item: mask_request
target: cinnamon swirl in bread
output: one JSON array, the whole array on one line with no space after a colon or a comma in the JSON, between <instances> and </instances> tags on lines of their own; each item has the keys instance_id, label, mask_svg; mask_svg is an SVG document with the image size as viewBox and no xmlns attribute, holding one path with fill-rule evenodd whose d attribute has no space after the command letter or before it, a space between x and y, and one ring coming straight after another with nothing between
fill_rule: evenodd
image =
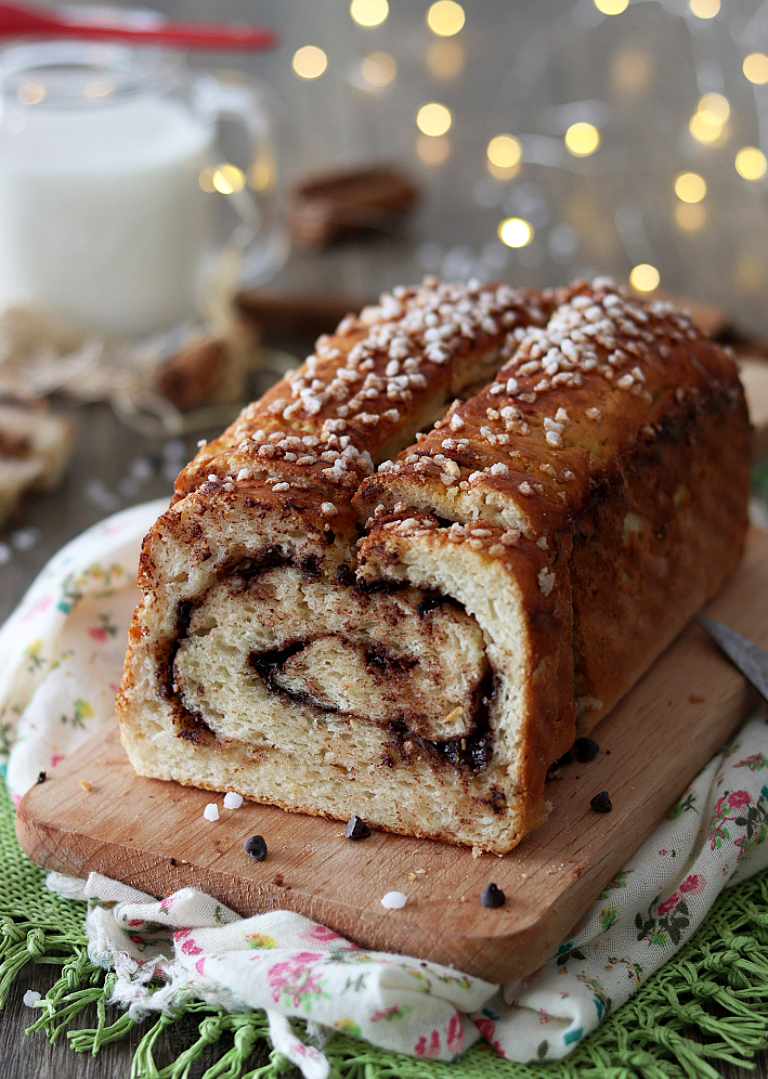
<instances>
[{"instance_id":1,"label":"cinnamon swirl in bread","mask_svg":"<svg viewBox=\"0 0 768 1079\"><path fill-rule=\"evenodd\" d=\"M137 772L268 802L292 810L346 819L355 813L377 827L506 853L544 818L546 768L604 715L737 565L746 531L750 426L734 363L670 306L629 297L606 280L542 294L498 286L425 285L383 296L379 306L344 320L301 368L248 408L221 438L204 446L179 478L174 502L145 540L140 570L143 599L134 619L118 706L123 740Z\"/></svg>"}]
</instances>

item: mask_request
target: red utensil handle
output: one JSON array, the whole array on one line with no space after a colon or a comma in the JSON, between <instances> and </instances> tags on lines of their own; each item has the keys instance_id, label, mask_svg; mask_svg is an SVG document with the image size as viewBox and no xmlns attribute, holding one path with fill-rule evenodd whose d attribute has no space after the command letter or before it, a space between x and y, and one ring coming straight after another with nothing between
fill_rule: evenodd
<instances>
[{"instance_id":1,"label":"red utensil handle","mask_svg":"<svg viewBox=\"0 0 768 1079\"><path fill-rule=\"evenodd\" d=\"M73 24L51 29L45 33L91 40L117 40L149 45L171 45L201 48L234 50L263 49L274 47L277 41L275 33L267 29L246 27L242 29L217 26L173 24L161 25L154 29L122 28Z\"/></svg>"}]
</instances>

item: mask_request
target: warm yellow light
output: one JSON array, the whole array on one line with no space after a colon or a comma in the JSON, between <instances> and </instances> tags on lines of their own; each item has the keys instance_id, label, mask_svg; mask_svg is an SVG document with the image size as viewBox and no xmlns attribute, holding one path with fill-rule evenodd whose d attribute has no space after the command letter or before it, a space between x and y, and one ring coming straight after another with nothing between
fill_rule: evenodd
<instances>
[{"instance_id":1,"label":"warm yellow light","mask_svg":"<svg viewBox=\"0 0 768 1079\"><path fill-rule=\"evenodd\" d=\"M432 32L441 37L450 37L456 35L463 28L465 21L465 13L461 5L453 0L436 0L429 9L427 15L427 23Z\"/></svg>"},{"instance_id":2,"label":"warm yellow light","mask_svg":"<svg viewBox=\"0 0 768 1079\"><path fill-rule=\"evenodd\" d=\"M743 179L755 182L763 178L768 170L768 161L764 153L755 147L744 147L738 151L735 160L735 169Z\"/></svg>"},{"instance_id":3,"label":"warm yellow light","mask_svg":"<svg viewBox=\"0 0 768 1079\"><path fill-rule=\"evenodd\" d=\"M688 0L688 5L691 12L700 19L712 19L719 13L721 5L720 0Z\"/></svg>"},{"instance_id":4,"label":"warm yellow light","mask_svg":"<svg viewBox=\"0 0 768 1079\"><path fill-rule=\"evenodd\" d=\"M42 102L46 96L46 91L45 87L39 84L31 83L24 83L17 89L17 97L20 102L24 104L36 104Z\"/></svg>"},{"instance_id":5,"label":"warm yellow light","mask_svg":"<svg viewBox=\"0 0 768 1079\"><path fill-rule=\"evenodd\" d=\"M748 55L743 62L743 72L746 78L752 83L758 85L763 85L768 83L768 55L756 52Z\"/></svg>"},{"instance_id":6,"label":"warm yellow light","mask_svg":"<svg viewBox=\"0 0 768 1079\"><path fill-rule=\"evenodd\" d=\"M635 266L632 270L629 276L629 282L634 289L641 292L652 292L657 288L660 282L660 275L658 270L651 264L643 263Z\"/></svg>"},{"instance_id":7,"label":"warm yellow light","mask_svg":"<svg viewBox=\"0 0 768 1079\"><path fill-rule=\"evenodd\" d=\"M352 0L350 7L350 15L355 22L364 27L374 27L383 23L389 14L388 0Z\"/></svg>"},{"instance_id":8,"label":"warm yellow light","mask_svg":"<svg viewBox=\"0 0 768 1079\"><path fill-rule=\"evenodd\" d=\"M417 140L416 150L419 158L423 163L432 166L443 165L450 155L450 140L444 136L433 137L421 134Z\"/></svg>"},{"instance_id":9,"label":"warm yellow light","mask_svg":"<svg viewBox=\"0 0 768 1079\"><path fill-rule=\"evenodd\" d=\"M689 130L692 136L699 142L705 144L713 144L721 141L724 133L724 126L718 123L712 123L704 113L696 113L691 118L689 125Z\"/></svg>"},{"instance_id":10,"label":"warm yellow light","mask_svg":"<svg viewBox=\"0 0 768 1079\"><path fill-rule=\"evenodd\" d=\"M694 204L678 203L675 208L675 219L677 224L680 229L686 232L694 232L699 230L704 225L706 218L706 210L700 203Z\"/></svg>"},{"instance_id":11,"label":"warm yellow light","mask_svg":"<svg viewBox=\"0 0 768 1079\"><path fill-rule=\"evenodd\" d=\"M489 161L499 168L506 169L511 168L519 164L522 154L522 148L518 139L508 134L502 134L492 138L487 147L487 156Z\"/></svg>"},{"instance_id":12,"label":"warm yellow light","mask_svg":"<svg viewBox=\"0 0 768 1079\"><path fill-rule=\"evenodd\" d=\"M396 62L390 54L380 51L369 54L362 60L360 71L363 80L369 85L376 88L384 88L395 79L397 72Z\"/></svg>"},{"instance_id":13,"label":"warm yellow light","mask_svg":"<svg viewBox=\"0 0 768 1079\"><path fill-rule=\"evenodd\" d=\"M456 77L464 67L464 49L458 42L444 39L431 41L426 54L426 64L430 74L437 78L448 79Z\"/></svg>"},{"instance_id":14,"label":"warm yellow light","mask_svg":"<svg viewBox=\"0 0 768 1079\"><path fill-rule=\"evenodd\" d=\"M530 243L534 235L534 231L530 223L520 218L508 218L501 222L498 228L498 235L501 241L510 248L521 248Z\"/></svg>"},{"instance_id":15,"label":"warm yellow light","mask_svg":"<svg viewBox=\"0 0 768 1079\"><path fill-rule=\"evenodd\" d=\"M685 203L693 204L701 202L705 196L707 191L707 186L704 178L698 174L691 172L680 173L675 181L674 188L675 193L680 200Z\"/></svg>"},{"instance_id":16,"label":"warm yellow light","mask_svg":"<svg viewBox=\"0 0 768 1079\"><path fill-rule=\"evenodd\" d=\"M565 133L565 146L572 155L581 157L590 155L598 148L600 141L600 135L598 129L592 124L585 122L578 122L571 125Z\"/></svg>"},{"instance_id":17,"label":"warm yellow light","mask_svg":"<svg viewBox=\"0 0 768 1079\"><path fill-rule=\"evenodd\" d=\"M294 71L299 77L309 80L320 77L326 70L328 62L325 52L317 46L308 45L298 49L293 56L292 65Z\"/></svg>"},{"instance_id":18,"label":"warm yellow light","mask_svg":"<svg viewBox=\"0 0 768 1079\"><path fill-rule=\"evenodd\" d=\"M200 186L209 191L214 190L222 194L229 195L242 190L245 186L246 180L244 172L235 165L224 163L213 169L202 170L199 178Z\"/></svg>"},{"instance_id":19,"label":"warm yellow light","mask_svg":"<svg viewBox=\"0 0 768 1079\"><path fill-rule=\"evenodd\" d=\"M203 191L210 193L214 192L216 189L213 183L213 176L216 170L213 168L208 167L201 170L198 179L199 185Z\"/></svg>"},{"instance_id":20,"label":"warm yellow light","mask_svg":"<svg viewBox=\"0 0 768 1079\"><path fill-rule=\"evenodd\" d=\"M452 124L452 116L450 110L444 105L434 102L423 105L418 111L416 120L417 126L424 135L438 137L446 134Z\"/></svg>"},{"instance_id":21,"label":"warm yellow light","mask_svg":"<svg viewBox=\"0 0 768 1079\"><path fill-rule=\"evenodd\" d=\"M700 115L704 117L708 123L722 125L726 123L730 116L730 106L728 100L722 95L718 93L708 93L700 99L697 111Z\"/></svg>"},{"instance_id":22,"label":"warm yellow light","mask_svg":"<svg viewBox=\"0 0 768 1079\"><path fill-rule=\"evenodd\" d=\"M725 126L730 116L730 106L728 101L722 94L712 92L705 95L700 99L696 112L692 117L689 123L689 129L692 136L699 142L710 145L723 142L727 136Z\"/></svg>"},{"instance_id":23,"label":"warm yellow light","mask_svg":"<svg viewBox=\"0 0 768 1079\"><path fill-rule=\"evenodd\" d=\"M618 15L625 11L628 6L629 0L594 0L595 7L602 13L606 15Z\"/></svg>"},{"instance_id":24,"label":"warm yellow light","mask_svg":"<svg viewBox=\"0 0 768 1079\"><path fill-rule=\"evenodd\" d=\"M263 150L248 169L246 176L248 186L254 190L265 192L269 191L274 187L276 179L276 164L271 151Z\"/></svg>"}]
</instances>

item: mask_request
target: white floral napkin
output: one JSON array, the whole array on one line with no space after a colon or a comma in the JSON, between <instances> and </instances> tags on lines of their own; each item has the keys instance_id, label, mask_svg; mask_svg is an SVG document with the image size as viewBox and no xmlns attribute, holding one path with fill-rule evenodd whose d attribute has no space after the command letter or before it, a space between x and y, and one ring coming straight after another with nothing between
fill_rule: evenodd
<instances>
[{"instance_id":1,"label":"white floral napkin","mask_svg":"<svg viewBox=\"0 0 768 1079\"><path fill-rule=\"evenodd\" d=\"M84 883L52 874L48 885L62 894L91 900L87 928L92 958L116 971L115 999L137 1014L174 1007L194 995L233 1010L266 1009L274 1044L311 1079L324 1079L329 1067L320 1047L299 1040L287 1018L304 1017L316 1044L333 1031L354 1034L382 1047L419 1056L452 1060L482 1035L506 1058L522 1062L563 1057L691 937L722 889L768 866L768 720L764 704L745 724L736 739L707 766L634 857L612 881L544 967L526 979L500 987L438 965L400 956L366 951L296 914L276 910L244 920L202 892L186 889L159 900L94 874ZM129 616L138 596L134 580L141 538L165 505L159 502L125 511L86 532L52 559L0 633L0 729L8 750L7 783L16 802L40 774L64 758L103 724L114 721L113 700L120 676Z\"/></svg>"}]
</instances>

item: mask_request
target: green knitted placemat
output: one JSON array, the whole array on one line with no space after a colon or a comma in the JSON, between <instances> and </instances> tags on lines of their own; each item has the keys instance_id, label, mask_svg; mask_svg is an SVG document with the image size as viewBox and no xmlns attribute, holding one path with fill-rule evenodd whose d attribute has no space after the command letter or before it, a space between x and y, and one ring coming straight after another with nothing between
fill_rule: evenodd
<instances>
[{"instance_id":1,"label":"green knitted placemat","mask_svg":"<svg viewBox=\"0 0 768 1079\"><path fill-rule=\"evenodd\" d=\"M718 1079L717 1062L748 1065L757 1051L768 1046L768 875L768 870L722 895L693 939L568 1057L560 1061L528 1065L506 1062L484 1042L475 1045L456 1065L423 1060L377 1049L350 1037L335 1035L324 1050L331 1063L331 1079L477 1079ZM46 873L27 860L15 840L13 808L0 779L0 1007L15 977L28 961L61 965L61 974L46 996L46 1006L33 1028L53 1038L65 1032L73 1050L93 1052L126 1035L134 1024L126 1014L107 1007L113 977L88 959L84 929L85 903L59 899L44 887ZM137 1079L181 1079L205 1047L223 1038L231 1045L201 1079L275 1079L286 1071L286 1061L273 1051L268 1064L248 1067L254 1044L269 1041L263 1013L232 1014L192 999L178 1013L147 1021L148 1028L135 1053L132 1075ZM170 1064L157 1065L152 1052L160 1034L183 1014L197 1017L200 1036ZM94 1018L91 1029L66 1030L73 1019L83 1013Z\"/></svg>"}]
</instances>

